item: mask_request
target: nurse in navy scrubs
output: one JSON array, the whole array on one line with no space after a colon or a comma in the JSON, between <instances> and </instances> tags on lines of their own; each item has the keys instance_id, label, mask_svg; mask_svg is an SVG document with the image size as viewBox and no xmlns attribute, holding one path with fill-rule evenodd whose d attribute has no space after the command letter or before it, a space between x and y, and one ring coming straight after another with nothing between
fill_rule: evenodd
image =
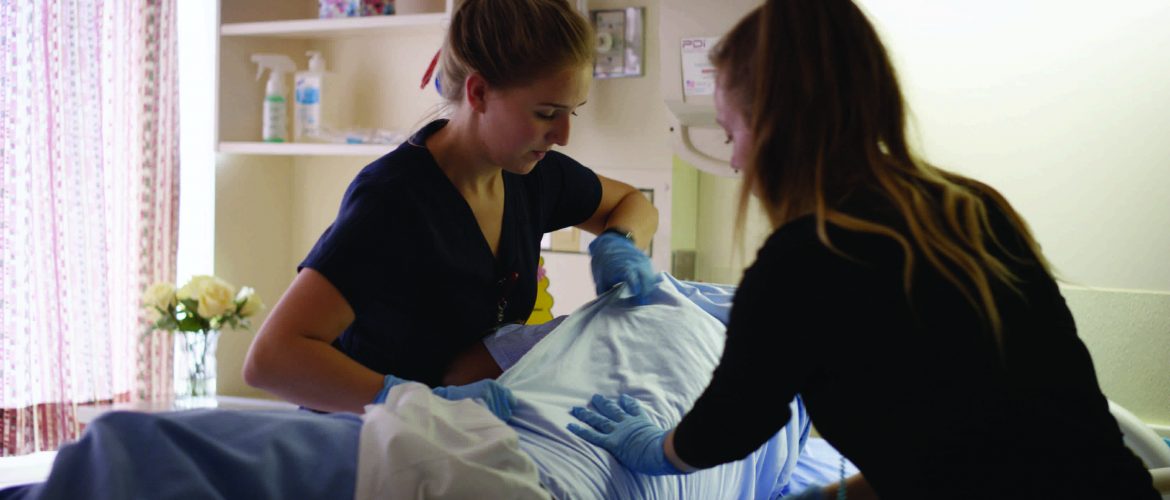
<instances>
[{"instance_id":1,"label":"nurse in navy scrubs","mask_svg":"<svg viewBox=\"0 0 1170 500\"><path fill-rule=\"evenodd\" d=\"M429 123L394 151L365 167L347 189L337 217L298 268L298 275L260 328L246 358L243 377L250 384L313 410L361 412L366 404L382 400L391 386L413 380L436 387L435 393L451 399L472 397L484 400L496 415L508 418L512 396L491 379L468 385L443 385L444 376L458 357L484 350L480 340L499 324L525 321L534 306L539 245L542 234L572 225L600 236L590 246L595 283L600 292L621 281L648 292L653 278L648 258L637 247L647 247L657 228L657 210L634 187L600 176L552 148L568 144L571 118L585 102L591 81L593 41L590 25L564 0L465 0L454 14L440 60L443 95L453 109L450 118Z\"/></svg>"}]
</instances>

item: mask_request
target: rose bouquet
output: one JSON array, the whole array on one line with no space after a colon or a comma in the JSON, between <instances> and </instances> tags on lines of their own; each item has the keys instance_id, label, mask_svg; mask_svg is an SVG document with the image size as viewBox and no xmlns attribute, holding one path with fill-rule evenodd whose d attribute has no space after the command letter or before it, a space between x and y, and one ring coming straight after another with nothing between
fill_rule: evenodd
<instances>
[{"instance_id":1,"label":"rose bouquet","mask_svg":"<svg viewBox=\"0 0 1170 500\"><path fill-rule=\"evenodd\" d=\"M183 287L177 290L172 284L164 282L155 283L146 290L143 296L143 306L152 312L152 329L170 331L194 332L218 330L225 326L233 328L250 328L250 317L265 306L251 287L243 287L237 291L234 286L217 277L205 275L193 276Z\"/></svg>"},{"instance_id":2,"label":"rose bouquet","mask_svg":"<svg viewBox=\"0 0 1170 500\"><path fill-rule=\"evenodd\" d=\"M171 283L160 282L149 287L142 296L143 307L150 311L152 321L151 330L177 332L179 345L184 353L181 366L186 366L185 377L176 380L176 394L186 397L201 397L216 395L216 368L215 351L221 327L250 328L250 318L264 306L252 288L245 287L237 291L232 285L217 277L205 275L191 277L189 282L177 290Z\"/></svg>"}]
</instances>

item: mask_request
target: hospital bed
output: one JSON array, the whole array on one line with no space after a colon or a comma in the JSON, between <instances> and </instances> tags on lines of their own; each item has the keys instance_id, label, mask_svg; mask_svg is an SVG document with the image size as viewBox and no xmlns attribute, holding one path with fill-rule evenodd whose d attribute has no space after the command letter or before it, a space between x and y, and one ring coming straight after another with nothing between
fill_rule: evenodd
<instances>
[{"instance_id":1,"label":"hospital bed","mask_svg":"<svg viewBox=\"0 0 1170 500\"><path fill-rule=\"evenodd\" d=\"M675 424L707 382L695 373L710 373L721 352L723 327L734 291L728 287L677 282L667 275L648 306L634 307L619 288L576 311L514 362L499 379L519 397L520 404L490 453L476 443L477 460L517 467L519 480L529 480L527 491L549 491L558 498L727 498L773 498L814 485L838 481L841 456L823 441L809 437L809 421L799 400L791 403L794 420L763 447L745 460L687 476L648 477L628 473L611 455L570 435L565 429L571 418L567 408L585 402L592 393L632 393L663 426ZM435 412L417 414L412 426L424 432L406 433L411 423L392 411L391 439L369 439L370 422L353 415L317 415L306 412L249 412L193 411L162 415L115 413L97 420L79 443L62 450L47 483L0 491L0 498L71 498L82 492L88 498L121 498L142 495L153 498L185 498L208 495L229 498L355 498L355 494L384 492L385 470L406 471L417 489L452 491L468 473L451 474L469 461L450 447L430 445L428 460L404 465L395 459L419 456L417 439L438 422ZM1164 494L1170 493L1165 477L1170 465L1170 449L1147 427L1119 406L1111 405L1129 445L1153 470ZM450 414L454 430L490 427L491 418L474 422L466 408ZM432 409L461 404L487 413L473 403L423 399ZM496 474L475 485L486 491ZM397 453L406 441L411 452ZM382 456L375 462L364 460L372 454ZM857 470L846 462L847 475Z\"/></svg>"},{"instance_id":2,"label":"hospital bed","mask_svg":"<svg viewBox=\"0 0 1170 500\"><path fill-rule=\"evenodd\" d=\"M523 460L509 463L532 473L513 476L534 480L540 491L564 498L775 498L808 485L836 481L840 456L822 442L809 439L810 422L799 399L790 403L794 420L747 459L689 475L653 477L630 473L606 452L583 441L567 431L570 407L582 404L594 393L628 393L640 400L648 413L664 427L675 424L703 389L722 352L725 319L732 294L727 288L678 282L667 276L653 293L649 305L636 305L623 286L610 291L570 315L507 369L499 379L520 400L507 429L512 439L487 440L505 447L479 448L478 461L506 459L508 441L523 452ZM408 472L420 479L415 487L433 492L468 484L467 476L448 474L468 462L454 450L434 446L438 423L475 417L465 408L442 421L436 411L412 420L425 433L411 433L408 412L367 412L393 415L396 433L383 441L366 435L372 421L348 414L319 415L297 411L266 412L201 410L156 414L112 412L92 422L82 439L60 451L46 482L0 492L0 498L190 498L194 497L251 498L352 498L359 492L377 492L385 471ZM468 401L448 402L424 392L423 406L440 409L461 404L483 412L483 408ZM491 424L487 418L474 425L450 426L460 440ZM420 453L393 453L402 446L427 447L428 460L416 460ZM364 458L382 452L383 461L362 463ZM487 491L492 485L475 481L476 490Z\"/></svg>"},{"instance_id":3,"label":"hospital bed","mask_svg":"<svg viewBox=\"0 0 1170 500\"><path fill-rule=\"evenodd\" d=\"M1122 432L1124 442L1143 462L1150 471L1155 487L1162 495L1164 500L1170 500L1170 441L1164 439L1159 436L1148 426L1130 412L1114 402L1110 401L1109 406L1111 413L1117 421Z\"/></svg>"}]
</instances>

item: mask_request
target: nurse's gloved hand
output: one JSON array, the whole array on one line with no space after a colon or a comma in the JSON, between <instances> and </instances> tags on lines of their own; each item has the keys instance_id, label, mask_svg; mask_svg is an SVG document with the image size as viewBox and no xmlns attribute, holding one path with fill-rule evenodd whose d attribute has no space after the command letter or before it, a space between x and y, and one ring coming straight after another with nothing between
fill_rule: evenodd
<instances>
[{"instance_id":1,"label":"nurse's gloved hand","mask_svg":"<svg viewBox=\"0 0 1170 500\"><path fill-rule=\"evenodd\" d=\"M431 391L436 395L449 400L470 399L480 400L494 415L504 421L509 420L512 415L512 407L517 404L517 400L510 390L494 380L486 379L465 385L436 387Z\"/></svg>"},{"instance_id":2,"label":"nurse's gloved hand","mask_svg":"<svg viewBox=\"0 0 1170 500\"><path fill-rule=\"evenodd\" d=\"M597 394L590 400L596 412L580 407L574 407L570 413L578 419L588 424L592 429L584 428L574 424L568 424L568 430L585 440L610 452L624 465L632 471L652 475L683 474L665 457L664 440L667 433L651 420L643 411L638 401L624 393L617 402Z\"/></svg>"},{"instance_id":3,"label":"nurse's gloved hand","mask_svg":"<svg viewBox=\"0 0 1170 500\"><path fill-rule=\"evenodd\" d=\"M385 402L388 393L393 386L408 382L410 381L406 380L389 374L384 376L384 382L382 387L373 400L371 404L381 404Z\"/></svg>"},{"instance_id":4,"label":"nurse's gloved hand","mask_svg":"<svg viewBox=\"0 0 1170 500\"><path fill-rule=\"evenodd\" d=\"M610 232L600 235L590 243L589 250L591 257L591 268L597 294L602 294L619 283L624 282L630 287L631 291L640 303L645 303L646 298L661 278L653 271L650 259L646 254L634 246L632 241L621 235Z\"/></svg>"}]
</instances>

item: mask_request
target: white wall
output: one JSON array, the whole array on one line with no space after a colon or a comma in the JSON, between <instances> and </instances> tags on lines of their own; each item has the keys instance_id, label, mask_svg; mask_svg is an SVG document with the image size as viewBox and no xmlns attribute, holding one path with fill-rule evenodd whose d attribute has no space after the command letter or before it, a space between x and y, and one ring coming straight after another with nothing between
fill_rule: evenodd
<instances>
[{"instance_id":1,"label":"white wall","mask_svg":"<svg viewBox=\"0 0 1170 500\"><path fill-rule=\"evenodd\" d=\"M1170 57L1165 53L1170 44L1170 2L1163 0L1129 0L1109 2L1054 0L951 2L924 0L867 0L862 2L878 25L900 71L904 89L917 119L924 151L929 160L985 181L1000 189L1029 221L1052 263L1068 282L1121 289L1170 291L1170 193L1170 139Z\"/></svg>"},{"instance_id":2,"label":"white wall","mask_svg":"<svg viewBox=\"0 0 1170 500\"><path fill-rule=\"evenodd\" d=\"M1170 194L1170 139L1170 59L1165 52L1170 43L1170 2L1155 0L1100 2L1056 0L953 2L921 0L863 0L897 64L926 158L937 164L983 180L1000 189L1029 222L1044 251L1067 286L1062 289L1077 320L1080 335L1092 353L1105 394L1150 423L1170 424L1170 295L1146 291L1170 292Z\"/></svg>"},{"instance_id":3,"label":"white wall","mask_svg":"<svg viewBox=\"0 0 1170 500\"><path fill-rule=\"evenodd\" d=\"M1147 422L1170 428L1170 293L1138 293L1089 289L1067 286L1062 288L1062 292L1074 314L1079 333L1092 355L1101 387L1106 395Z\"/></svg>"},{"instance_id":4,"label":"white wall","mask_svg":"<svg viewBox=\"0 0 1170 500\"><path fill-rule=\"evenodd\" d=\"M608 0L589 0L589 8L595 10L634 7L645 7L645 59L642 64L646 76L593 81L587 105L578 110L579 116L574 119L570 142L562 151L593 169L642 169L671 170L671 151L668 141L668 114L663 101L658 77L660 52L658 42L659 0L630 1Z\"/></svg>"},{"instance_id":5,"label":"white wall","mask_svg":"<svg viewBox=\"0 0 1170 500\"><path fill-rule=\"evenodd\" d=\"M1091 351L1104 394L1150 423L1170 425L1170 293L1170 194L1170 139L1170 58L1164 53L1170 42L1170 3L1163 0L1131 0L1109 3L1052 0L960 2L921 0L860 0L877 25L896 63L916 124L919 147L929 161L989 183L1004 193L1031 225L1038 240L1064 280L1063 291L1077 321L1079 334ZM731 236L727 222L739 183L701 173L698 230L700 276L711 281L736 282L768 227L761 218L752 219L745 237L746 259L739 258L724 241Z\"/></svg>"}]
</instances>

